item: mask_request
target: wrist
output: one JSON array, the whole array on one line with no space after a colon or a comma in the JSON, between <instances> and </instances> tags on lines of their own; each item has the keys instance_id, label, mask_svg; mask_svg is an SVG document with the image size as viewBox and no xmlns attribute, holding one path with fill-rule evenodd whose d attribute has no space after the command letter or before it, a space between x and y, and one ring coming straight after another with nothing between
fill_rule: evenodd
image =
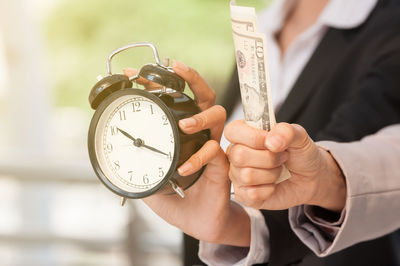
<instances>
[{"instance_id":1,"label":"wrist","mask_svg":"<svg viewBox=\"0 0 400 266\"><path fill-rule=\"evenodd\" d=\"M232 201L230 203L230 213L229 217L228 222L224 228L223 233L219 238L219 244L232 245L230 246L250 247L251 233L251 225L250 218L246 211L238 204Z\"/></svg>"},{"instance_id":2,"label":"wrist","mask_svg":"<svg viewBox=\"0 0 400 266\"><path fill-rule=\"evenodd\" d=\"M326 209L332 211L337 212L341 212L345 206L347 191L346 186L345 179L341 170L339 166L336 161L328 151L323 149L319 147L320 156L322 157L320 170L317 176L318 180L317 192L314 197L310 203L310 205L315 205Z\"/></svg>"}]
</instances>

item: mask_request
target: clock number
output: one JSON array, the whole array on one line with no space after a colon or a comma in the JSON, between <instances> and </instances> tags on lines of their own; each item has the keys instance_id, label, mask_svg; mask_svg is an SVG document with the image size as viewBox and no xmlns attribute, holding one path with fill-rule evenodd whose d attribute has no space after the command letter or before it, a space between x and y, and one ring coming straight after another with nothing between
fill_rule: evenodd
<instances>
[{"instance_id":1,"label":"clock number","mask_svg":"<svg viewBox=\"0 0 400 266\"><path fill-rule=\"evenodd\" d=\"M106 149L108 153L111 153L113 151L113 147L111 143L109 143L106 145Z\"/></svg>"},{"instance_id":2,"label":"clock number","mask_svg":"<svg viewBox=\"0 0 400 266\"><path fill-rule=\"evenodd\" d=\"M141 111L140 106L140 102L133 102L132 105L133 108L133 112L140 112Z\"/></svg>"},{"instance_id":3,"label":"clock number","mask_svg":"<svg viewBox=\"0 0 400 266\"><path fill-rule=\"evenodd\" d=\"M150 104L150 108L151 114L154 114L153 109L153 105Z\"/></svg>"},{"instance_id":4,"label":"clock number","mask_svg":"<svg viewBox=\"0 0 400 266\"><path fill-rule=\"evenodd\" d=\"M171 138L170 142L173 143L174 143L174 138L173 133L170 133L170 138Z\"/></svg>"},{"instance_id":5,"label":"clock number","mask_svg":"<svg viewBox=\"0 0 400 266\"><path fill-rule=\"evenodd\" d=\"M131 182L133 178L133 171L128 171L129 176L130 180Z\"/></svg>"},{"instance_id":6,"label":"clock number","mask_svg":"<svg viewBox=\"0 0 400 266\"><path fill-rule=\"evenodd\" d=\"M144 184L148 184L149 183L149 179L147 174L146 173L143 177L143 182Z\"/></svg>"},{"instance_id":7,"label":"clock number","mask_svg":"<svg viewBox=\"0 0 400 266\"><path fill-rule=\"evenodd\" d=\"M125 110L121 110L123 111L119 111L120 120L123 121L121 120L126 120L126 115Z\"/></svg>"},{"instance_id":8,"label":"clock number","mask_svg":"<svg viewBox=\"0 0 400 266\"><path fill-rule=\"evenodd\" d=\"M111 135L116 135L118 132L118 130L116 126L112 126L110 127Z\"/></svg>"},{"instance_id":9,"label":"clock number","mask_svg":"<svg viewBox=\"0 0 400 266\"><path fill-rule=\"evenodd\" d=\"M162 168L160 167L158 168L159 172L159 177L163 177L164 176L164 172Z\"/></svg>"},{"instance_id":10,"label":"clock number","mask_svg":"<svg viewBox=\"0 0 400 266\"><path fill-rule=\"evenodd\" d=\"M168 119L166 115L164 113L163 117L162 115L163 125L168 125Z\"/></svg>"},{"instance_id":11,"label":"clock number","mask_svg":"<svg viewBox=\"0 0 400 266\"><path fill-rule=\"evenodd\" d=\"M120 168L120 163L117 159L117 161L114 161L114 166L115 170L119 170Z\"/></svg>"}]
</instances>

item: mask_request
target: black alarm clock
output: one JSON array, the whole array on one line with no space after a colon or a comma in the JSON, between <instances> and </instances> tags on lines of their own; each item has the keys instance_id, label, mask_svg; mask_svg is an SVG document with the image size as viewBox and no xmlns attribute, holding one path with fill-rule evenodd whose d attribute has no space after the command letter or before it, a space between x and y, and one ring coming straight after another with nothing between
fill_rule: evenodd
<instances>
[{"instance_id":1,"label":"black alarm clock","mask_svg":"<svg viewBox=\"0 0 400 266\"><path fill-rule=\"evenodd\" d=\"M169 194L176 193L184 198L184 190L191 186L200 176L204 168L192 175L183 177L178 174L177 168L187 160L193 154L199 150L210 137L210 131L206 130L193 134L186 134L180 130L178 124L179 120L193 116L201 111L195 102L183 92L185 87L185 81L170 68L161 63L156 49L153 44L144 42L130 44L113 51L108 58L107 63L108 76L100 79L90 91L89 100L91 107L96 110L91 121L88 136L88 149L91 163L96 174L100 180L108 189L122 197L121 204L125 203L126 198L142 198L157 193ZM111 61L114 55L127 49L144 46L152 48L156 63L144 65L134 77L129 78L121 74L112 74L111 67ZM133 82L140 77L161 85L159 89L150 91L131 87Z\"/></svg>"}]
</instances>

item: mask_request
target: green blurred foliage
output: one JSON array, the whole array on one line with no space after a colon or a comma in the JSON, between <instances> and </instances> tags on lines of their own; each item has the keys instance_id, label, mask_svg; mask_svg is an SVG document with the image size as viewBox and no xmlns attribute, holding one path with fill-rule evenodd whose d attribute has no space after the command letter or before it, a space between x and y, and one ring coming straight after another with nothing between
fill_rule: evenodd
<instances>
[{"instance_id":1,"label":"green blurred foliage","mask_svg":"<svg viewBox=\"0 0 400 266\"><path fill-rule=\"evenodd\" d=\"M208 82L220 97L234 65L234 56L229 13L229 0L171 0L167 1L153 0L142 1L136 0L60 0L45 22L47 41L47 48L50 60L50 73L52 86L55 90L56 106L77 106L85 108L89 108L87 99L89 91L96 81L97 75L106 75L106 60L109 53L115 49L132 42L148 41L155 44L162 58L166 57L179 60L196 69ZM120 73L124 67L133 67L138 68L146 63L154 62L151 50L147 48L136 48L117 55L113 61L113 72ZM268 0L243 0L237 1L239 5L254 6L259 10L268 4Z\"/></svg>"}]
</instances>

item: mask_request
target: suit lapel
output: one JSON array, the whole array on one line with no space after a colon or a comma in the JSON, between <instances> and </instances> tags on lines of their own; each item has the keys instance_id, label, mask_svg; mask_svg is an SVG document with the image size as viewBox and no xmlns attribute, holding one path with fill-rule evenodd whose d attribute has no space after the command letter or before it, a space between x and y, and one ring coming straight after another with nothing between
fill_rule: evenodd
<instances>
[{"instance_id":1,"label":"suit lapel","mask_svg":"<svg viewBox=\"0 0 400 266\"><path fill-rule=\"evenodd\" d=\"M333 68L342 57L338 55L344 53L349 40L346 40L342 31L333 29L329 29L323 38L298 78L285 101L277 113L277 121L294 122L297 116L315 91L320 87L326 77L332 72Z\"/></svg>"}]
</instances>

